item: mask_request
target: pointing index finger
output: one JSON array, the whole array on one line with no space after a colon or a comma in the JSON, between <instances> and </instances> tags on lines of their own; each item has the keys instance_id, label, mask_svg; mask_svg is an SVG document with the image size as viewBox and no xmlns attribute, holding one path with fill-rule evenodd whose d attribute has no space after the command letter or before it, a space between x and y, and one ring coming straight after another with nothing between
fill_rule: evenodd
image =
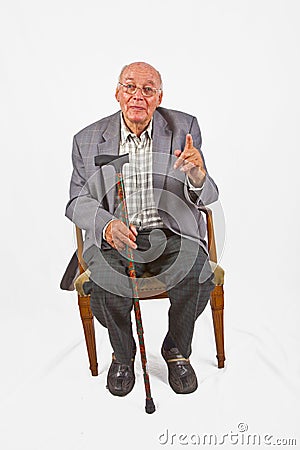
<instances>
[{"instance_id":1,"label":"pointing index finger","mask_svg":"<svg viewBox=\"0 0 300 450\"><path fill-rule=\"evenodd\" d=\"M174 165L174 169L176 169L180 167L186 158L188 155L189 157L189 150L192 150L193 148L193 140L192 135L188 133L186 136L185 146L183 151L181 152L178 150L175 151L175 155L177 158L177 160Z\"/></svg>"},{"instance_id":2,"label":"pointing index finger","mask_svg":"<svg viewBox=\"0 0 300 450\"><path fill-rule=\"evenodd\" d=\"M193 139L191 134L187 134L186 137L185 149L191 149L193 146Z\"/></svg>"}]
</instances>

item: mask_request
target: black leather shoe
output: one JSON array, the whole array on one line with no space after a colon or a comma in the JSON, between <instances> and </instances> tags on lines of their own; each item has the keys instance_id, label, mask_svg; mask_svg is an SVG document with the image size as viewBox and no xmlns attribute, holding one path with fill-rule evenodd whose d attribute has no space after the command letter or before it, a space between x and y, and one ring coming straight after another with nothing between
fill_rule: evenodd
<instances>
[{"instance_id":1,"label":"black leather shoe","mask_svg":"<svg viewBox=\"0 0 300 450\"><path fill-rule=\"evenodd\" d=\"M171 387L176 393L181 394L186 394L194 392L198 386L197 378L193 368L190 363L189 359L187 359L182 356L177 348L173 348L169 350L162 348L161 351L162 355L166 362L168 366L168 377L169 383Z\"/></svg>"},{"instance_id":2,"label":"black leather shoe","mask_svg":"<svg viewBox=\"0 0 300 450\"><path fill-rule=\"evenodd\" d=\"M118 396L124 396L128 394L132 390L135 383L134 364L134 358L132 358L130 365L126 365L118 362L115 358L114 353L112 356L113 360L109 369L107 379L107 388L113 395Z\"/></svg>"}]
</instances>

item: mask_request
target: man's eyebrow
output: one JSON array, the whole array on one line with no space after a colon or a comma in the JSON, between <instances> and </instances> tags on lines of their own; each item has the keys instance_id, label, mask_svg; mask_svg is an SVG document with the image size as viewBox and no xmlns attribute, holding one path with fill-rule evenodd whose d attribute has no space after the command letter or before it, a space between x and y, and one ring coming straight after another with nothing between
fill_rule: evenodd
<instances>
[{"instance_id":1,"label":"man's eyebrow","mask_svg":"<svg viewBox=\"0 0 300 450\"><path fill-rule=\"evenodd\" d=\"M154 85L155 84L152 80L148 80L145 84L145 85L150 84ZM134 78L127 77L129 78L125 78L126 82L133 81L134 81Z\"/></svg>"}]
</instances>

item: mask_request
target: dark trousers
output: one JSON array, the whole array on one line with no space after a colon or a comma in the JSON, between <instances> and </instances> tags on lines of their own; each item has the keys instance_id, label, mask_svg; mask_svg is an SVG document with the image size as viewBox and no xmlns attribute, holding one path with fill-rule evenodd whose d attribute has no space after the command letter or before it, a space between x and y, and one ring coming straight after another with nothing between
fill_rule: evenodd
<instances>
[{"instance_id":1,"label":"dark trousers","mask_svg":"<svg viewBox=\"0 0 300 450\"><path fill-rule=\"evenodd\" d=\"M155 230L151 232L140 232L137 237L137 250L133 252L136 273L139 278L146 270L159 281L164 283L170 299L169 318L169 327L166 339L174 343L186 359L190 354L195 321L203 311L209 299L211 290L214 288L213 277L207 253L198 243L166 231ZM129 364L135 344L132 332L131 311L133 306L131 281L128 275L128 261L125 251L122 255L116 249L101 250L94 245L85 252L84 258L91 272L92 287L91 294L91 307L94 315L102 325L108 329L110 341L117 360L122 363ZM148 283L151 279L139 279L137 283Z\"/></svg>"}]
</instances>

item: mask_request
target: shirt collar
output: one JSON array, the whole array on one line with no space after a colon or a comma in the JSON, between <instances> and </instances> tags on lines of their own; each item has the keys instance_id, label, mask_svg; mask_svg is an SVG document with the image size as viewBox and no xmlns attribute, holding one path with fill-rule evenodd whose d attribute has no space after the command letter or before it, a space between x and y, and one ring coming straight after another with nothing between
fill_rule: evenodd
<instances>
[{"instance_id":1,"label":"shirt collar","mask_svg":"<svg viewBox=\"0 0 300 450\"><path fill-rule=\"evenodd\" d=\"M121 114L121 143L124 144L125 144L126 140L127 140L128 136L136 137L136 135L132 132L129 129L124 121L122 111ZM151 140L152 136L152 125L153 119L151 119L149 124L148 126L143 132L140 137L141 140L145 135L149 134L148 135L148 136Z\"/></svg>"}]
</instances>

